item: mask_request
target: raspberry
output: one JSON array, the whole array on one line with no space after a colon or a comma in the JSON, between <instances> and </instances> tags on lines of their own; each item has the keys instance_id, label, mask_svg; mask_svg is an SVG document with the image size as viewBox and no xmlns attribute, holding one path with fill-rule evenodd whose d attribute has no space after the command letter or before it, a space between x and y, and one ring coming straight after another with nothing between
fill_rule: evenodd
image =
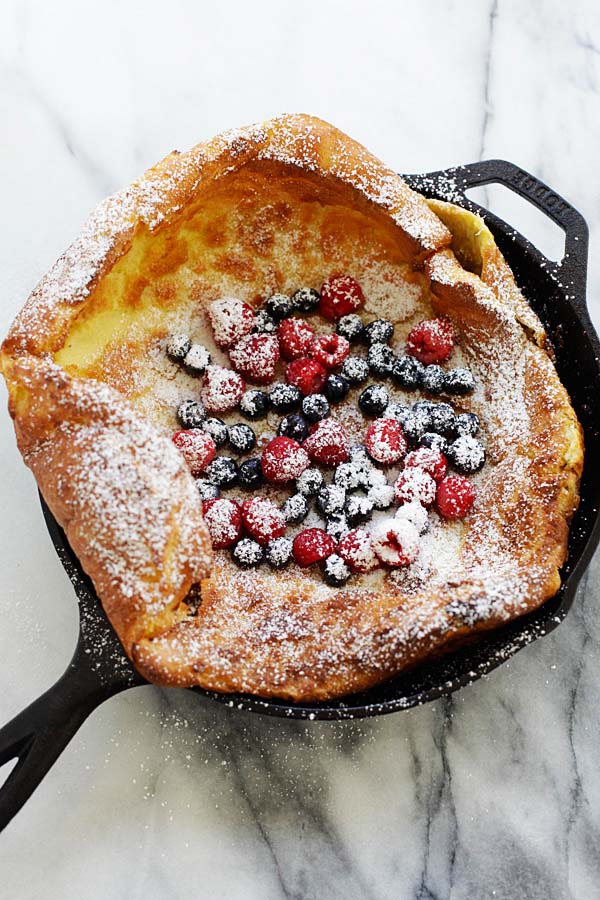
<instances>
[{"instance_id":1,"label":"raspberry","mask_svg":"<svg viewBox=\"0 0 600 900\"><path fill-rule=\"evenodd\" d=\"M320 420L314 427L310 434L303 443L303 447L312 461L328 466L334 466L349 460L349 447L347 437L344 429L340 422L332 418Z\"/></svg>"},{"instance_id":2,"label":"raspberry","mask_svg":"<svg viewBox=\"0 0 600 900\"><path fill-rule=\"evenodd\" d=\"M451 322L445 317L422 321L412 328L408 336L406 348L408 353L426 365L442 362L448 359L452 352L454 345L454 331Z\"/></svg>"},{"instance_id":3,"label":"raspberry","mask_svg":"<svg viewBox=\"0 0 600 900\"><path fill-rule=\"evenodd\" d=\"M205 408L209 412L225 412L236 407L244 393L245 385L243 378L238 374L224 367L217 365L210 365L206 371L201 394L201 398Z\"/></svg>"},{"instance_id":4,"label":"raspberry","mask_svg":"<svg viewBox=\"0 0 600 900\"><path fill-rule=\"evenodd\" d=\"M283 536L286 528L286 520L280 509L270 500L266 498L254 498L243 501L242 506L242 517L244 525L250 536L260 544L265 546L272 540Z\"/></svg>"},{"instance_id":5,"label":"raspberry","mask_svg":"<svg viewBox=\"0 0 600 900\"><path fill-rule=\"evenodd\" d=\"M213 549L222 549L232 546L240 537L242 530L242 510L237 502L229 499L220 498L204 501L203 506L203 515L211 537Z\"/></svg>"},{"instance_id":6,"label":"raspberry","mask_svg":"<svg viewBox=\"0 0 600 900\"><path fill-rule=\"evenodd\" d=\"M370 534L363 529L355 529L347 534L340 542L337 549L337 554L343 558L353 573L365 573L374 569L378 566L378 560L375 554Z\"/></svg>"},{"instance_id":7,"label":"raspberry","mask_svg":"<svg viewBox=\"0 0 600 900\"><path fill-rule=\"evenodd\" d=\"M365 439L365 445L370 457L375 461L384 465L392 465L402 459L406 453L407 444L402 427L395 419L380 418L373 421L368 428Z\"/></svg>"},{"instance_id":8,"label":"raspberry","mask_svg":"<svg viewBox=\"0 0 600 900\"><path fill-rule=\"evenodd\" d=\"M448 469L448 462L443 453L438 450L425 447L421 447L407 454L405 461L405 467L413 467L421 469L431 475L436 482L438 482L445 477Z\"/></svg>"},{"instance_id":9,"label":"raspberry","mask_svg":"<svg viewBox=\"0 0 600 900\"><path fill-rule=\"evenodd\" d=\"M296 387L305 395L321 392L327 375L325 368L318 361L307 358L299 358L288 364L286 368L286 377L288 382Z\"/></svg>"},{"instance_id":10,"label":"raspberry","mask_svg":"<svg viewBox=\"0 0 600 900\"><path fill-rule=\"evenodd\" d=\"M229 354L233 367L252 382L259 383L266 383L273 379L276 365L280 357L279 344L277 337L271 334L262 333L249 335L245 337L229 350Z\"/></svg>"},{"instance_id":11,"label":"raspberry","mask_svg":"<svg viewBox=\"0 0 600 900\"><path fill-rule=\"evenodd\" d=\"M311 357L319 362L324 368L329 369L333 368L342 364L348 355L350 348L349 342L343 337L337 334L327 334L314 338L308 352Z\"/></svg>"},{"instance_id":12,"label":"raspberry","mask_svg":"<svg viewBox=\"0 0 600 900\"><path fill-rule=\"evenodd\" d=\"M295 538L293 542L292 555L299 566L306 567L325 559L334 552L336 545L334 538L322 529L316 528L310 528L299 533Z\"/></svg>"},{"instance_id":13,"label":"raspberry","mask_svg":"<svg viewBox=\"0 0 600 900\"><path fill-rule=\"evenodd\" d=\"M403 470L399 475L394 485L394 489L396 498L400 504L417 501L426 507L430 507L433 503L436 497L436 483L431 475L422 469L413 467Z\"/></svg>"},{"instance_id":14,"label":"raspberry","mask_svg":"<svg viewBox=\"0 0 600 900\"><path fill-rule=\"evenodd\" d=\"M207 308L216 343L223 348L227 348L235 344L252 331L254 326L254 312L249 305L236 298L226 297L215 301Z\"/></svg>"},{"instance_id":15,"label":"raspberry","mask_svg":"<svg viewBox=\"0 0 600 900\"><path fill-rule=\"evenodd\" d=\"M355 279L348 275L338 275L330 277L321 287L321 300L319 306L319 313L329 320L336 320L347 314L355 312L364 304L365 300L361 287Z\"/></svg>"},{"instance_id":16,"label":"raspberry","mask_svg":"<svg viewBox=\"0 0 600 900\"><path fill-rule=\"evenodd\" d=\"M174 444L182 453L192 475L199 475L211 462L215 458L216 446L210 435L200 429L189 429L176 432L172 439Z\"/></svg>"},{"instance_id":17,"label":"raspberry","mask_svg":"<svg viewBox=\"0 0 600 900\"><path fill-rule=\"evenodd\" d=\"M302 319L286 318L279 323L277 331L280 347L282 357L287 360L292 360L307 356L315 336L314 330Z\"/></svg>"},{"instance_id":18,"label":"raspberry","mask_svg":"<svg viewBox=\"0 0 600 900\"><path fill-rule=\"evenodd\" d=\"M261 460L262 471L266 479L272 483L283 484L299 477L304 470L308 468L310 461L306 450L291 438L281 436L271 440L264 449Z\"/></svg>"},{"instance_id":19,"label":"raspberry","mask_svg":"<svg viewBox=\"0 0 600 900\"><path fill-rule=\"evenodd\" d=\"M436 506L439 513L446 519L458 519L464 517L473 504L476 496L475 486L466 478L459 475L452 475L443 479L437 486Z\"/></svg>"},{"instance_id":20,"label":"raspberry","mask_svg":"<svg viewBox=\"0 0 600 900\"><path fill-rule=\"evenodd\" d=\"M408 520L417 530L419 534L423 534L428 530L429 524L429 518L427 509L418 501L411 501L400 506L395 513L395 518L399 519Z\"/></svg>"},{"instance_id":21,"label":"raspberry","mask_svg":"<svg viewBox=\"0 0 600 900\"><path fill-rule=\"evenodd\" d=\"M419 551L419 537L418 532L414 525L407 520L397 519L389 519L381 522L373 529L372 536L373 548L376 554L383 563L392 567L401 567L409 565L417 558Z\"/></svg>"}]
</instances>

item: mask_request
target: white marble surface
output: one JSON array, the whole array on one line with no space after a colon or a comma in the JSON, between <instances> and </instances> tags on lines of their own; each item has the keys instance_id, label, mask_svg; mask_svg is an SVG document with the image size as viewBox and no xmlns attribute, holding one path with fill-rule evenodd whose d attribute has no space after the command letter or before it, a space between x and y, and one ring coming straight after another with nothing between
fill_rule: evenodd
<instances>
[{"instance_id":1,"label":"white marble surface","mask_svg":"<svg viewBox=\"0 0 600 900\"><path fill-rule=\"evenodd\" d=\"M452 900L600 898L600 796L598 688L600 677L598 557L566 622L553 635L525 650L487 679L444 701L379 720L343 724L279 722L223 708L184 692L141 688L111 700L88 720L25 808L0 838L0 894L15 900L49 900L201 898ZM36 280L75 236L92 205L174 147L185 147L224 129L285 111L308 111L333 121L401 171L426 171L485 157L508 157L543 178L583 211L591 226L590 306L600 323L599 275L600 9L594 0L499 0L289 3L112 2L0 2L0 173L2 188L0 267L2 334ZM73 593L44 531L33 483L17 455L8 415L0 415L2 480L0 630L0 721L8 720L55 680L70 657L78 629ZM554 230L495 191L490 201L551 252L561 247Z\"/></svg>"}]
</instances>

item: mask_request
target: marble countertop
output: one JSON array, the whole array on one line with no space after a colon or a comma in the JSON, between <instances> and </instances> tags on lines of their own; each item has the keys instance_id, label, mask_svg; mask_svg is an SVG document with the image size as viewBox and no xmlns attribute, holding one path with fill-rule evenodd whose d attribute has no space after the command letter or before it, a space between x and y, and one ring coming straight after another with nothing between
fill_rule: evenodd
<instances>
[{"instance_id":1,"label":"marble countertop","mask_svg":"<svg viewBox=\"0 0 600 900\"><path fill-rule=\"evenodd\" d=\"M555 900L600 898L600 793L598 688L600 680L600 559L596 556L566 623L486 678L446 700L380 719L345 723L293 723L231 710L186 692L139 688L112 699L89 718L21 813L0 838L0 893L15 900L211 898L421 900ZM427 171L487 157L509 158L548 182L583 212L592 228L589 304L595 322L600 324L600 181L596 154L600 141L600 7L590 0L415 2L228 3L90 2L5 0L0 6L2 236L0 241L1 333L39 277L76 235L85 216L98 201L175 147L185 147L229 127L288 111L307 111L332 121L402 172ZM76 643L77 617L73 592L45 532L32 479L18 457L8 415L0 415L2 472L1 671L0 721L6 721L46 689L62 673ZM561 235L553 226L502 190L490 190L484 199L550 254L561 255Z\"/></svg>"}]
</instances>

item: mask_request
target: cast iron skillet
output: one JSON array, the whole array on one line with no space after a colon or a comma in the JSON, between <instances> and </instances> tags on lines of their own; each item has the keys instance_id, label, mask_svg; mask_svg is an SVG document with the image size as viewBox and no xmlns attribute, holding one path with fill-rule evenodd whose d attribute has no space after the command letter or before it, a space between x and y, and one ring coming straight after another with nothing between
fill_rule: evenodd
<instances>
[{"instance_id":1,"label":"cast iron skillet","mask_svg":"<svg viewBox=\"0 0 600 900\"><path fill-rule=\"evenodd\" d=\"M482 212L529 302L545 324L555 344L558 372L568 391L585 432L586 460L581 491L582 500L570 532L569 555L559 593L541 608L449 656L425 665L368 691L335 701L290 706L287 702L239 695L223 695L197 689L198 693L236 708L288 718L337 720L378 715L412 707L450 693L491 671L522 647L557 627L570 608L579 582L600 537L600 471L594 462L600 457L600 410L597 402L600 386L600 343L589 318L585 300L588 235L585 220L571 205L535 178L510 162L491 160L424 175L406 176L407 182L426 195L454 201L471 210ZM17 762L0 791L0 829L4 828L23 805L88 715L106 699L124 690L146 683L133 669L106 618L91 583L82 570L63 533L42 499L42 509L51 538L79 599L80 635L72 662L59 681L0 731L0 766L17 757ZM465 189L494 182L502 184L529 200L562 228L566 234L565 257L559 265L551 262L509 225L467 199Z\"/></svg>"}]
</instances>

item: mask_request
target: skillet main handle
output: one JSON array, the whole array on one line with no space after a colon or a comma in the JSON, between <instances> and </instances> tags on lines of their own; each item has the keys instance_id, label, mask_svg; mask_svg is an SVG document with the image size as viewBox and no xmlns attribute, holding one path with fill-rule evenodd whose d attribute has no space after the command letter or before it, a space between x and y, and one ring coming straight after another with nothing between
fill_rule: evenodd
<instances>
[{"instance_id":1,"label":"skillet main handle","mask_svg":"<svg viewBox=\"0 0 600 900\"><path fill-rule=\"evenodd\" d=\"M563 229L565 233L565 254L562 261L556 265L549 263L549 267L554 267L565 285L570 284L579 297L585 298L589 235L587 223L582 215L569 202L532 174L511 162L499 159L491 159L464 165L452 171L462 192L473 187L493 183L499 183L526 199Z\"/></svg>"},{"instance_id":2,"label":"skillet main handle","mask_svg":"<svg viewBox=\"0 0 600 900\"><path fill-rule=\"evenodd\" d=\"M89 669L78 665L78 653L61 678L47 691L0 730L0 767L16 757L18 761L0 788L0 831L2 831L29 798L73 736L91 712L112 694L123 688L119 687L105 688L97 675Z\"/></svg>"}]
</instances>

